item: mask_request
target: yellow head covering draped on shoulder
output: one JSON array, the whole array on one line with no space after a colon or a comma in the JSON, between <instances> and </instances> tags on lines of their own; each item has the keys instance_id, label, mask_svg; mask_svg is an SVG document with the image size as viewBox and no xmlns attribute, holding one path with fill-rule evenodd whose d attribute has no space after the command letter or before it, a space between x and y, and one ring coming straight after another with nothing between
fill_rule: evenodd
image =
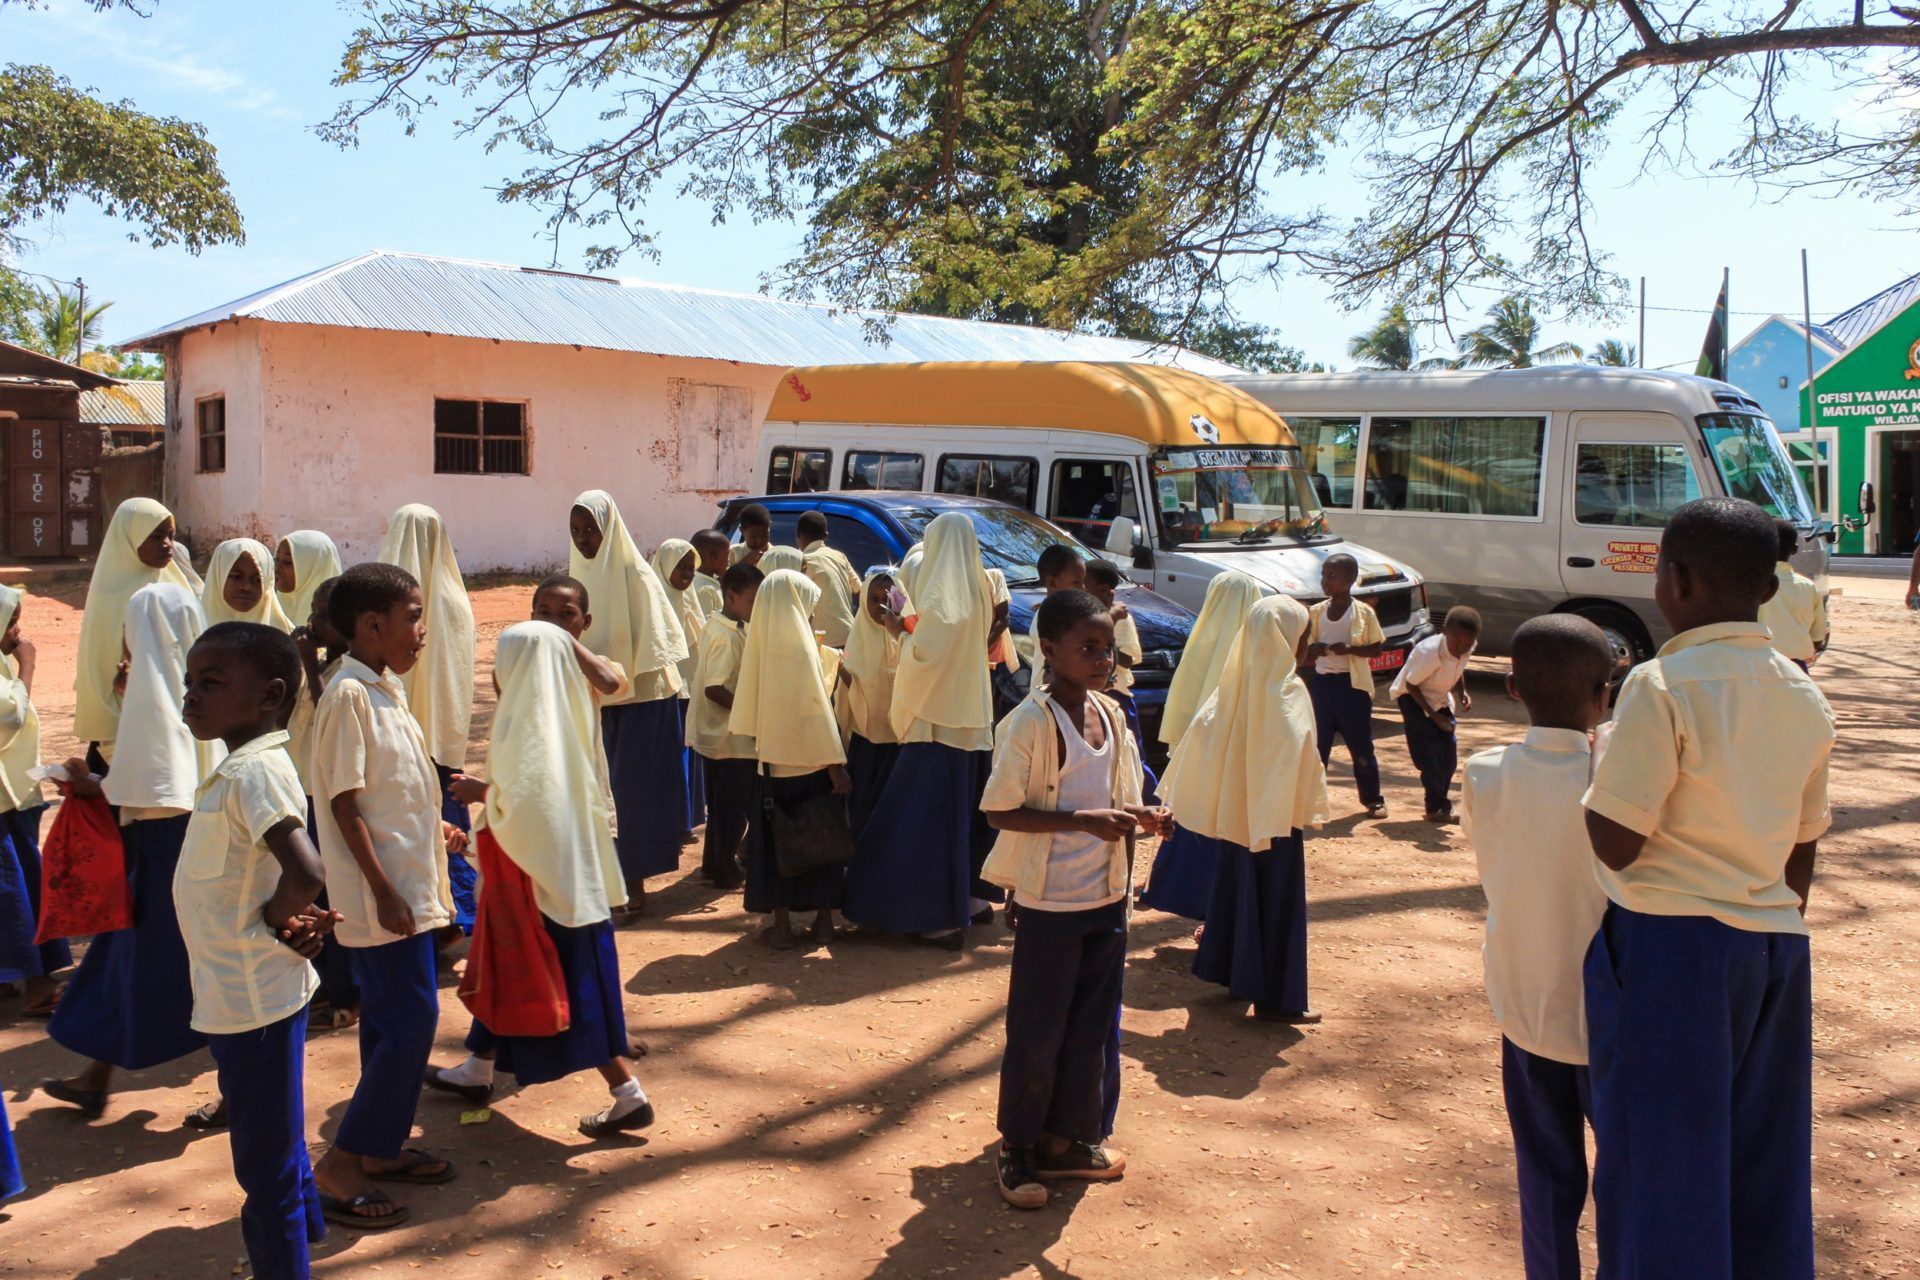
<instances>
[{"instance_id":1,"label":"yellow head covering draped on shoulder","mask_svg":"<svg viewBox=\"0 0 1920 1280\"><path fill-rule=\"evenodd\" d=\"M689 655L683 628L677 624L663 583L639 552L611 495L600 489L581 493L572 504L590 514L603 536L598 553L590 560L575 547L570 548L570 575L587 587L592 623L581 638L588 650L616 662L637 685L645 675L669 667L677 670Z\"/></svg>"},{"instance_id":2,"label":"yellow head covering draped on shoulder","mask_svg":"<svg viewBox=\"0 0 1920 1280\"><path fill-rule=\"evenodd\" d=\"M281 608L296 627L306 626L311 614L313 597L319 586L342 573L342 564L337 547L329 535L318 530L299 530L285 535L281 542L290 548L294 571L294 588L291 592L277 593Z\"/></svg>"},{"instance_id":3,"label":"yellow head covering draped on shoulder","mask_svg":"<svg viewBox=\"0 0 1920 1280\"><path fill-rule=\"evenodd\" d=\"M897 584L895 568L883 564L870 569L861 583L852 625L841 667L852 679L838 690L837 701L845 728L879 745L898 741L889 719L901 641L873 618L866 605L873 582L883 577Z\"/></svg>"},{"instance_id":4,"label":"yellow head covering draped on shoulder","mask_svg":"<svg viewBox=\"0 0 1920 1280\"><path fill-rule=\"evenodd\" d=\"M786 570L804 574L806 557L798 548L782 545L769 546L756 566L765 574Z\"/></svg>"},{"instance_id":5,"label":"yellow head covering draped on shoulder","mask_svg":"<svg viewBox=\"0 0 1920 1280\"><path fill-rule=\"evenodd\" d=\"M198 740L184 723L182 712L187 653L206 626L199 603L184 586L170 582L149 585L134 593L127 607L125 628L129 670L119 730L119 749L103 785L108 802L122 807L193 809L198 787L227 753L222 742Z\"/></svg>"},{"instance_id":6,"label":"yellow head covering draped on shoulder","mask_svg":"<svg viewBox=\"0 0 1920 1280\"><path fill-rule=\"evenodd\" d=\"M934 519L925 529L923 554L915 565L902 568L902 588L914 604L915 629L902 640L891 714L892 728L904 739L915 720L954 729L986 728L992 724L992 697L986 641L993 610L990 587L980 559L976 531L968 516L950 511Z\"/></svg>"},{"instance_id":7,"label":"yellow head covering draped on shoulder","mask_svg":"<svg viewBox=\"0 0 1920 1280\"><path fill-rule=\"evenodd\" d=\"M1259 582L1243 572L1230 570L1215 577L1208 586L1201 611L1185 645L1165 702L1159 737L1164 744L1177 744L1187 725L1219 681L1231 647L1252 610L1262 597Z\"/></svg>"},{"instance_id":8,"label":"yellow head covering draped on shoulder","mask_svg":"<svg viewBox=\"0 0 1920 1280\"><path fill-rule=\"evenodd\" d=\"M171 582L190 590L187 577L174 562L155 569L140 561L139 546L163 523L173 518L168 508L151 498L131 498L119 505L105 533L89 584L82 622L75 683L74 735L82 742L113 742L122 704L112 687L123 650L127 605L134 592L154 582Z\"/></svg>"},{"instance_id":9,"label":"yellow head covering draped on shoulder","mask_svg":"<svg viewBox=\"0 0 1920 1280\"><path fill-rule=\"evenodd\" d=\"M273 588L274 568L272 555L264 544L254 539L233 539L218 544L211 557L201 596L202 609L208 626L227 621L238 621L270 626L289 634L294 626L284 611ZM260 576L261 598L250 612L242 613L230 606L225 599L225 586L230 573L243 556L250 558Z\"/></svg>"},{"instance_id":10,"label":"yellow head covering draped on shoulder","mask_svg":"<svg viewBox=\"0 0 1920 1280\"><path fill-rule=\"evenodd\" d=\"M488 753L485 822L505 854L531 878L540 911L560 926L579 927L609 919L611 907L627 900L613 839L611 804L601 780L596 753L598 711L567 634L548 622L528 621L509 626L499 638L495 669L500 691Z\"/></svg>"},{"instance_id":11,"label":"yellow head covering draped on shoulder","mask_svg":"<svg viewBox=\"0 0 1920 1280\"><path fill-rule=\"evenodd\" d=\"M1311 697L1296 668L1298 645L1307 625L1306 609L1290 597L1273 596L1255 605L1230 649L1217 687L1185 729L1160 784L1160 793L1183 828L1259 852L1298 829L1318 826L1329 814L1324 771L1319 759Z\"/></svg>"},{"instance_id":12,"label":"yellow head covering draped on shoulder","mask_svg":"<svg viewBox=\"0 0 1920 1280\"><path fill-rule=\"evenodd\" d=\"M439 514L425 505L408 504L395 512L377 559L405 569L419 582L424 606L425 647L415 667L402 678L411 711L422 729L431 758L443 767L464 768L472 715L476 641L473 612L450 539Z\"/></svg>"},{"instance_id":13,"label":"yellow head covering draped on shoulder","mask_svg":"<svg viewBox=\"0 0 1920 1280\"><path fill-rule=\"evenodd\" d=\"M669 611L679 624L688 654L678 664L682 686L682 697L687 696L695 675L699 650L699 641L705 625L705 616L692 587L682 590L672 586L672 577L679 566L687 557L697 557L691 543L681 539L669 539L658 547L651 558L651 566L662 587Z\"/></svg>"},{"instance_id":14,"label":"yellow head covering draped on shoulder","mask_svg":"<svg viewBox=\"0 0 1920 1280\"><path fill-rule=\"evenodd\" d=\"M757 758L762 764L792 769L816 770L846 761L812 624L812 614L820 589L797 570L775 570L761 583L747 633L730 721L731 731L754 738Z\"/></svg>"}]
</instances>

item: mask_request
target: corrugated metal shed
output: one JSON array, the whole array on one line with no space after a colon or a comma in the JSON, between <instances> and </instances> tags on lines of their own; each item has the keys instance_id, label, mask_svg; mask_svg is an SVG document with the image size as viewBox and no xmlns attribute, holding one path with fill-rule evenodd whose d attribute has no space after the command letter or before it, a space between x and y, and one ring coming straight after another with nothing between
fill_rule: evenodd
<instances>
[{"instance_id":1,"label":"corrugated metal shed","mask_svg":"<svg viewBox=\"0 0 1920 1280\"><path fill-rule=\"evenodd\" d=\"M165 425L165 385L156 380L130 380L111 388L83 391L79 401L80 421L85 424L125 428L145 427L157 430Z\"/></svg>"},{"instance_id":2,"label":"corrugated metal shed","mask_svg":"<svg viewBox=\"0 0 1920 1280\"><path fill-rule=\"evenodd\" d=\"M1916 273L1834 317L1822 326L1843 350L1856 345L1915 302L1920 300L1920 273Z\"/></svg>"},{"instance_id":3,"label":"corrugated metal shed","mask_svg":"<svg viewBox=\"0 0 1920 1280\"><path fill-rule=\"evenodd\" d=\"M150 348L164 337L233 319L371 329L712 359L783 367L829 363L982 360L1138 361L1174 365L1211 376L1239 372L1234 366L1175 347L1152 348L1135 341L1007 324L841 309L759 296L419 255L375 251L125 340L121 347Z\"/></svg>"}]
</instances>

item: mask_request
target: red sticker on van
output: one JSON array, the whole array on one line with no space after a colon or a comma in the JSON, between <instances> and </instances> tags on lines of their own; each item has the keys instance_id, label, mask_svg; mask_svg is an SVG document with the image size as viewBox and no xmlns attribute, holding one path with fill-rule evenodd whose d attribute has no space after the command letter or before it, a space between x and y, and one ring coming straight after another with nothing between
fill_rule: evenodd
<instances>
[{"instance_id":1,"label":"red sticker on van","mask_svg":"<svg viewBox=\"0 0 1920 1280\"><path fill-rule=\"evenodd\" d=\"M1601 559L1602 566L1616 573L1650 574L1656 571L1658 543L1611 541L1607 544L1609 554Z\"/></svg>"}]
</instances>

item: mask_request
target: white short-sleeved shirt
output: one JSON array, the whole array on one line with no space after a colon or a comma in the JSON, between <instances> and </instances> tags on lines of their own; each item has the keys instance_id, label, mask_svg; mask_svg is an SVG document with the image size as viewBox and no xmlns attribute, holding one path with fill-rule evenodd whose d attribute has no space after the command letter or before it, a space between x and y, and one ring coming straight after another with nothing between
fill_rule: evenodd
<instances>
[{"instance_id":1,"label":"white short-sleeved shirt","mask_svg":"<svg viewBox=\"0 0 1920 1280\"><path fill-rule=\"evenodd\" d=\"M1627 678L1618 700L1610 739L1583 800L1585 807L1647 838L1636 861L1618 873L1596 863L1599 882L1611 900L1630 910L1653 915L1706 916L1743 930L1806 934L1797 894L1784 880L1786 862L1794 844L1817 839L1831 823L1827 789L1829 755L1836 739L1833 714L1813 681L1772 647L1766 628L1757 622L1715 624L1683 632Z\"/></svg>"},{"instance_id":2,"label":"white short-sleeved shirt","mask_svg":"<svg viewBox=\"0 0 1920 1280\"><path fill-rule=\"evenodd\" d=\"M1574 730L1533 727L1522 742L1477 753L1464 767L1461 811L1464 832L1474 848L1487 905L1483 961L1486 993L1503 1036L1525 1051L1561 1062L1581 1064L1588 1062L1584 1001L1583 959L1607 906L1607 898L1594 876L1594 860L1580 799L1588 784L1592 761L1588 735Z\"/></svg>"},{"instance_id":3,"label":"white short-sleeved shirt","mask_svg":"<svg viewBox=\"0 0 1920 1280\"><path fill-rule=\"evenodd\" d=\"M1143 658L1143 651L1137 626L1131 612L1115 624L1115 646L1117 654L1123 654L1136 664ZM1131 668L1116 661L1110 688L1114 693L1130 693L1135 681L1135 675Z\"/></svg>"},{"instance_id":4,"label":"white short-sleeved shirt","mask_svg":"<svg viewBox=\"0 0 1920 1280\"><path fill-rule=\"evenodd\" d=\"M193 997L192 1028L206 1034L232 1034L258 1029L288 1017L306 1005L319 985L312 965L278 940L261 912L279 884L280 865L264 843L267 832L289 819L304 825L307 799L287 750L288 733L276 732L260 736L229 754L199 788L174 878L173 891L180 927L188 953Z\"/></svg>"},{"instance_id":5,"label":"white short-sleeved shirt","mask_svg":"<svg viewBox=\"0 0 1920 1280\"><path fill-rule=\"evenodd\" d=\"M1410 692L1430 710L1454 710L1453 688L1457 685L1474 650L1471 646L1467 654L1455 657L1448 648L1445 635L1441 633L1425 638L1413 648L1390 687L1390 697L1395 700Z\"/></svg>"},{"instance_id":6,"label":"white short-sleeved shirt","mask_svg":"<svg viewBox=\"0 0 1920 1280\"><path fill-rule=\"evenodd\" d=\"M343 658L316 711L311 760L316 816L331 908L344 915L335 932L343 946L371 947L401 940L380 926L373 891L359 868L331 811L332 798L354 790L380 866L413 911L416 932L424 932L452 921L452 905L442 824L439 784L420 729L407 706L404 688L391 673L379 674L351 656Z\"/></svg>"},{"instance_id":7,"label":"white short-sleeved shirt","mask_svg":"<svg viewBox=\"0 0 1920 1280\"><path fill-rule=\"evenodd\" d=\"M689 716L688 742L699 755L714 760L755 758L754 738L730 732L730 711L706 696L705 689L718 685L732 692L737 686L745 642L745 625L721 614L710 619L701 637L698 664Z\"/></svg>"},{"instance_id":8,"label":"white short-sleeved shirt","mask_svg":"<svg viewBox=\"0 0 1920 1280\"><path fill-rule=\"evenodd\" d=\"M1814 583L1783 562L1776 567L1777 591L1761 608L1758 621L1768 629L1774 647L1786 657L1804 662L1811 661L1830 634L1825 601Z\"/></svg>"}]
</instances>

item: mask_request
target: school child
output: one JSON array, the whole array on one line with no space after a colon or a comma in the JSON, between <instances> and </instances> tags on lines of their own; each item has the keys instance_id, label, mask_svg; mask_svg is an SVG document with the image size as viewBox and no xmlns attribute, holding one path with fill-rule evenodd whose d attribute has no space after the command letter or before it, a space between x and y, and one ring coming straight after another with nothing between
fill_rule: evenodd
<instances>
[{"instance_id":1,"label":"school child","mask_svg":"<svg viewBox=\"0 0 1920 1280\"><path fill-rule=\"evenodd\" d=\"M1806 910L1819 838L1831 822L1826 785L1835 718L1811 679L1771 647L1758 610L1775 589L1776 536L1764 511L1735 498L1690 501L1675 512L1662 533L1654 600L1676 636L1626 679L1617 701L1611 735L1584 799L1599 880L1611 903L1585 959L1584 977L1597 1156L1596 1219L1620 1275L1708 1277L1813 1277L1811 988Z\"/></svg>"},{"instance_id":2,"label":"school child","mask_svg":"<svg viewBox=\"0 0 1920 1280\"><path fill-rule=\"evenodd\" d=\"M343 567L336 545L326 533L315 530L299 530L285 535L277 545L274 557L274 585L283 611L297 626L304 625L312 613L314 595L321 584L338 576Z\"/></svg>"},{"instance_id":3,"label":"school child","mask_svg":"<svg viewBox=\"0 0 1920 1280\"><path fill-rule=\"evenodd\" d=\"M191 993L188 962L171 887L198 786L224 753L218 743L197 742L180 715L188 651L203 629L201 607L183 585L161 581L136 590L126 607L127 676L117 724L120 749L104 781L92 777L83 761L66 762L73 795L104 797L117 808L133 904L133 927L95 936L53 1014L48 1031L54 1040L90 1061L76 1077L43 1081L43 1091L94 1118L103 1113L114 1068L139 1071L185 1056L206 1045L205 1036L191 1026Z\"/></svg>"},{"instance_id":4,"label":"school child","mask_svg":"<svg viewBox=\"0 0 1920 1280\"><path fill-rule=\"evenodd\" d=\"M1157 835L1167 824L1167 811L1142 804L1140 759L1118 706L1099 692L1112 676L1113 629L1109 610L1084 591L1052 593L1039 607L1041 652L1054 678L1001 722L982 806L999 835L984 870L985 878L1009 889L1018 906L999 1091L997 1181L1002 1197L1015 1208L1036 1209L1048 1202L1048 1179L1109 1180L1124 1173L1125 1157L1104 1146L1110 1110L1107 1093L1117 1082L1107 1069L1110 1043L1120 1004L1131 887L1129 849L1136 827Z\"/></svg>"},{"instance_id":5,"label":"school child","mask_svg":"<svg viewBox=\"0 0 1920 1280\"><path fill-rule=\"evenodd\" d=\"M855 598L859 593L860 579L845 555L828 545L829 524L825 515L815 510L799 514L796 524L796 540L805 559L805 574L821 591L812 622L815 631L822 633L824 642L829 648L844 649L848 643L855 616Z\"/></svg>"},{"instance_id":6,"label":"school child","mask_svg":"<svg viewBox=\"0 0 1920 1280\"><path fill-rule=\"evenodd\" d=\"M1775 575L1778 585L1773 595L1760 608L1759 621L1767 627L1775 649L1807 671L1817 655L1827 647L1830 631L1826 602L1815 583L1793 569L1789 562L1799 546L1799 531L1791 521L1776 520L1777 556Z\"/></svg>"},{"instance_id":7,"label":"school child","mask_svg":"<svg viewBox=\"0 0 1920 1280\"><path fill-rule=\"evenodd\" d=\"M1118 600L1119 588L1125 579L1117 565L1103 557L1084 562L1085 589L1106 607L1115 623L1115 665L1113 679L1105 694L1121 707L1137 749L1144 755L1144 742L1136 702L1131 692L1134 681L1133 669L1141 662L1144 656L1137 625L1126 605ZM1148 769L1145 791L1150 796L1154 789Z\"/></svg>"},{"instance_id":8,"label":"school child","mask_svg":"<svg viewBox=\"0 0 1920 1280\"><path fill-rule=\"evenodd\" d=\"M320 843L331 908L341 916L334 932L349 954L361 995L360 1077L332 1145L313 1169L326 1220L361 1230L384 1230L404 1223L410 1213L374 1185L376 1181L433 1184L453 1178L452 1162L406 1146L438 1019L434 933L453 921L453 904L448 874L448 845L465 835L442 818L441 791L421 724L409 710L403 677L419 662L426 644L423 592L411 573L385 562L355 565L336 579L329 601L330 622L348 641L348 651L316 708L312 763Z\"/></svg>"},{"instance_id":9,"label":"school child","mask_svg":"<svg viewBox=\"0 0 1920 1280\"><path fill-rule=\"evenodd\" d=\"M695 532L689 540L699 559L693 590L704 617L716 616L723 611L725 602L720 580L729 564L729 543L727 537L717 530L709 528Z\"/></svg>"},{"instance_id":10,"label":"school child","mask_svg":"<svg viewBox=\"0 0 1920 1280\"><path fill-rule=\"evenodd\" d=\"M1036 571L1042 591L1048 595L1065 590L1086 590L1086 561L1075 549L1055 542L1043 549L1038 557ZM1038 615L1037 608L1029 624L1027 640L1036 683L1044 683L1045 668L1040 656L1038 634Z\"/></svg>"},{"instance_id":11,"label":"school child","mask_svg":"<svg viewBox=\"0 0 1920 1280\"><path fill-rule=\"evenodd\" d=\"M1472 700L1465 683L1466 664L1477 644L1482 625L1478 612L1467 606L1453 606L1446 615L1441 632L1415 645L1389 688L1401 713L1409 752L1423 786L1425 820L1437 823L1452 822L1454 814L1449 792L1457 764L1457 715L1471 710Z\"/></svg>"},{"instance_id":12,"label":"school child","mask_svg":"<svg viewBox=\"0 0 1920 1280\"><path fill-rule=\"evenodd\" d=\"M271 626L283 633L290 633L294 626L282 609L277 596L271 588L275 580L272 555L264 544L252 539L231 539L218 544L212 554L202 593L202 610L209 626L228 621L242 621Z\"/></svg>"},{"instance_id":13,"label":"school child","mask_svg":"<svg viewBox=\"0 0 1920 1280\"><path fill-rule=\"evenodd\" d=\"M798 548L782 545L771 545L755 560L751 561L767 575L783 569L805 575L805 558Z\"/></svg>"},{"instance_id":14,"label":"school child","mask_svg":"<svg viewBox=\"0 0 1920 1280\"><path fill-rule=\"evenodd\" d=\"M860 591L862 609L853 624L840 669L835 709L846 740L847 765L853 788L849 801L849 820L856 840L861 836L885 786L899 753L899 740L891 725L890 712L904 626L901 616L894 611L895 571L885 565L869 569Z\"/></svg>"},{"instance_id":15,"label":"school child","mask_svg":"<svg viewBox=\"0 0 1920 1280\"><path fill-rule=\"evenodd\" d=\"M756 503L741 509L737 518L738 527L742 540L729 548L728 564L745 562L766 569L758 563L771 546L772 519L766 507Z\"/></svg>"},{"instance_id":16,"label":"school child","mask_svg":"<svg viewBox=\"0 0 1920 1280\"><path fill-rule=\"evenodd\" d=\"M313 733L318 701L347 654L348 642L333 626L327 612L336 576L314 584L308 594L309 614L292 636L301 657L303 677L287 727L289 738L286 748L307 799L307 823L309 835L318 845L318 828L313 796ZM313 959L320 985L309 1012L309 1030L342 1030L355 1026L359 1019L360 994L352 972L351 956L330 931L322 938L320 954ZM323 888L319 905L329 905Z\"/></svg>"},{"instance_id":17,"label":"school child","mask_svg":"<svg viewBox=\"0 0 1920 1280\"><path fill-rule=\"evenodd\" d=\"M1462 829L1475 851L1487 906L1483 954L1486 992L1501 1033L1501 1076L1517 1164L1523 1260L1528 1280L1581 1280L1577 1227L1589 1186L1584 1133L1591 1110L1582 968L1585 953L1606 908L1606 897L1594 877L1580 798L1588 785L1592 756L1589 733L1607 715L1613 657L1599 628L1574 614L1550 614L1524 622L1512 637L1509 693L1525 704L1531 726L1523 741L1476 754L1464 764L1461 803Z\"/></svg>"},{"instance_id":18,"label":"school child","mask_svg":"<svg viewBox=\"0 0 1920 1280\"><path fill-rule=\"evenodd\" d=\"M1289 596L1272 596L1255 606L1230 651L1217 687L1181 735L1161 784L1163 797L1181 826L1219 842L1219 862L1192 971L1202 980L1224 986L1235 999L1249 1002L1260 1019L1298 1023L1318 1022L1308 1000L1306 891L1303 830L1321 825L1328 813L1324 772L1316 749L1312 701L1297 670L1297 649L1307 626L1307 611Z\"/></svg>"},{"instance_id":19,"label":"school child","mask_svg":"<svg viewBox=\"0 0 1920 1280\"><path fill-rule=\"evenodd\" d=\"M961 950L976 907L972 900L974 821L979 791L979 752L991 749L993 708L987 653L993 606L973 524L962 512L946 512L927 524L923 555L912 569L902 568L899 584L914 609L900 649L889 721L902 746L891 774L866 823L847 873L842 913L857 926L923 937L950 950Z\"/></svg>"},{"instance_id":20,"label":"school child","mask_svg":"<svg viewBox=\"0 0 1920 1280\"><path fill-rule=\"evenodd\" d=\"M687 743L702 760L709 808L704 838L702 876L726 892L742 886L745 873L739 858L748 827L754 787L755 745L751 737L733 730L730 719L756 596L764 575L750 563L726 567L720 579L724 599L720 612L709 616L702 638L694 682L695 698L688 718Z\"/></svg>"},{"instance_id":21,"label":"school child","mask_svg":"<svg viewBox=\"0 0 1920 1280\"><path fill-rule=\"evenodd\" d=\"M685 633L671 607L664 583L640 554L610 493L595 489L578 495L569 514L570 576L583 584L595 606L581 641L590 652L613 660L630 682L630 691L603 704L601 722L616 813L616 848L624 871L628 904L618 915L638 915L645 907L645 879L677 870L688 805L685 734L680 708L680 666L688 655Z\"/></svg>"},{"instance_id":22,"label":"school child","mask_svg":"<svg viewBox=\"0 0 1920 1280\"><path fill-rule=\"evenodd\" d=\"M730 714L730 729L754 741L757 762L747 840L745 910L773 917L760 938L778 950L796 946L789 913L814 911L809 937L816 946L833 937L833 910L839 905L846 869L841 863L793 876L781 874L769 807L792 809L825 792L845 798L852 788L812 619L819 588L798 572L779 570L767 574L756 595Z\"/></svg>"},{"instance_id":23,"label":"school child","mask_svg":"<svg viewBox=\"0 0 1920 1280\"><path fill-rule=\"evenodd\" d=\"M1387 816L1372 732L1374 683L1369 660L1380 653L1386 640L1374 609L1350 595L1358 577L1358 561L1348 553L1333 553L1322 562L1321 587L1327 598L1310 607L1304 673L1312 701L1322 766L1328 762L1336 736L1346 740L1361 804L1370 818L1383 819Z\"/></svg>"},{"instance_id":24,"label":"school child","mask_svg":"<svg viewBox=\"0 0 1920 1280\"><path fill-rule=\"evenodd\" d=\"M41 893L40 828L46 805L40 783L26 774L39 763L41 725L30 695L37 664L37 648L22 633L24 593L17 588L0 584L0 741L0 983L20 983L25 1000L22 1012L31 1017L48 1017L54 1009L58 991L51 975L73 963L69 944L64 938L39 945L34 942L40 914Z\"/></svg>"},{"instance_id":25,"label":"school child","mask_svg":"<svg viewBox=\"0 0 1920 1280\"><path fill-rule=\"evenodd\" d=\"M427 640L416 662L400 673L408 707L419 724L435 769L443 819L464 833L470 831L470 811L452 797L449 788L453 776L465 767L474 696L473 683L477 649L472 607L451 541L440 515L425 505L409 504L395 511L377 560L402 568L416 580L422 595ZM446 854L455 912L450 925L471 932L477 873L461 851L449 845Z\"/></svg>"},{"instance_id":26,"label":"school child","mask_svg":"<svg viewBox=\"0 0 1920 1280\"><path fill-rule=\"evenodd\" d=\"M309 960L336 918L314 904L323 884L320 856L306 833L306 803L280 727L300 686L300 657L290 638L274 628L237 621L210 626L188 653L183 718L197 739L224 743L227 755L200 786L171 888L191 970L193 1029L206 1035L218 1069L236 1179L245 1193L240 1225L255 1280L307 1280L310 1245L325 1238L324 1221L305 1142L303 1076L307 1005L319 983Z\"/></svg>"},{"instance_id":27,"label":"school child","mask_svg":"<svg viewBox=\"0 0 1920 1280\"><path fill-rule=\"evenodd\" d=\"M1158 737L1169 747L1175 746L1192 719L1217 686L1231 648L1263 591L1256 579L1231 569L1212 579L1170 686ZM1147 885L1140 898L1141 905L1201 922L1206 918L1220 855L1217 841L1182 826L1176 813L1172 833L1158 848Z\"/></svg>"},{"instance_id":28,"label":"school child","mask_svg":"<svg viewBox=\"0 0 1920 1280\"><path fill-rule=\"evenodd\" d=\"M176 533L172 540L170 559L181 580L198 600L204 593L205 582L194 568L192 551L184 539L180 538Z\"/></svg>"},{"instance_id":29,"label":"school child","mask_svg":"<svg viewBox=\"0 0 1920 1280\"><path fill-rule=\"evenodd\" d=\"M692 588L697 570L697 555L689 542L670 538L657 548L650 559L651 567L662 583L669 608L681 628L687 654L678 664L680 728L683 743L705 617ZM706 802L704 772L697 754L688 746L683 751L688 805L683 843L691 843L691 831L706 822Z\"/></svg>"},{"instance_id":30,"label":"school child","mask_svg":"<svg viewBox=\"0 0 1920 1280\"><path fill-rule=\"evenodd\" d=\"M75 683L74 737L89 744L96 772L110 760L121 706L121 694L114 689L125 653L125 624L129 600L140 588L156 582L170 582L189 589L197 600L199 591L174 561L174 519L161 503L144 497L122 501L104 534L88 587L78 647Z\"/></svg>"}]
</instances>

